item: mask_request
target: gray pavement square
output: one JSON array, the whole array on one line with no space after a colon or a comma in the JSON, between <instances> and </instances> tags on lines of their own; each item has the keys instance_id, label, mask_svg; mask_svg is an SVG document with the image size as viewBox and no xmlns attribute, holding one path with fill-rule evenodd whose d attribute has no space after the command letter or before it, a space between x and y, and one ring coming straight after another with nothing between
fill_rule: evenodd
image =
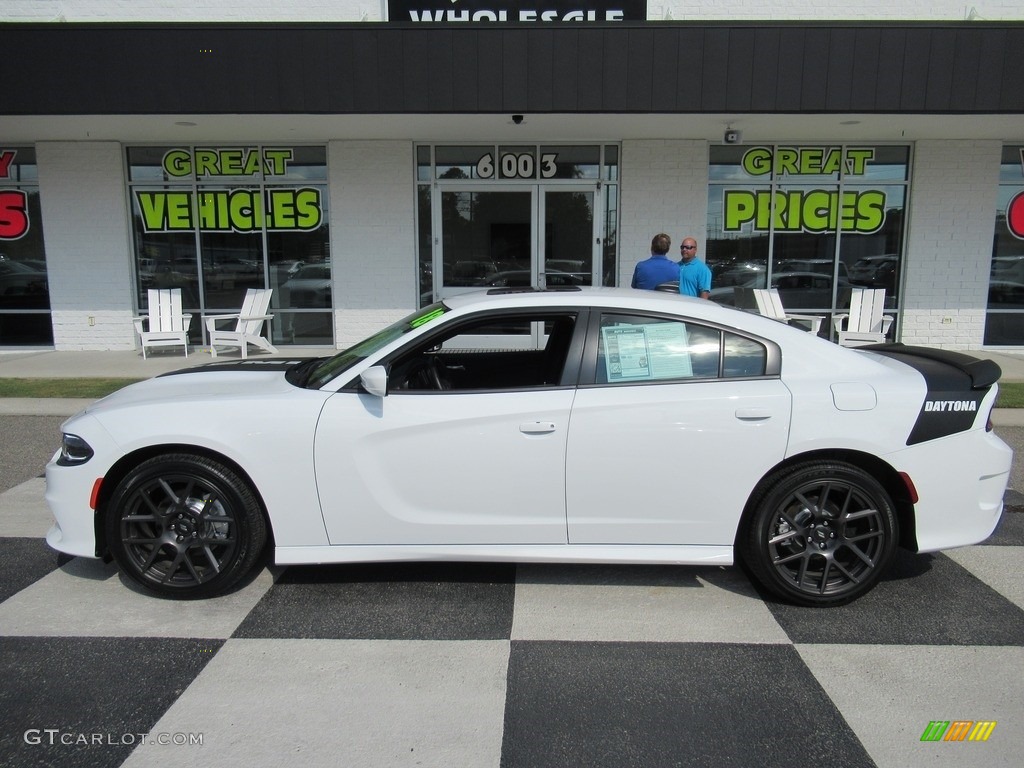
<instances>
[{"instance_id":1,"label":"gray pavement square","mask_svg":"<svg viewBox=\"0 0 1024 768\"><path fill-rule=\"evenodd\" d=\"M727 765L789 768L795 764L874 766L859 740L791 645L541 642L513 641L509 667L502 764L506 768L556 766L720 766Z\"/></svg>"}]
</instances>

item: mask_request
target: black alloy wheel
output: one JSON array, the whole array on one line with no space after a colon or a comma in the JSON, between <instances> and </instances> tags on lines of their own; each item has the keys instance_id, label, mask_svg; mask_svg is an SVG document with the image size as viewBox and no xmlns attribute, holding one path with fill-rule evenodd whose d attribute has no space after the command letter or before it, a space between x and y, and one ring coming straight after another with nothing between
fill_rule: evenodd
<instances>
[{"instance_id":1,"label":"black alloy wheel","mask_svg":"<svg viewBox=\"0 0 1024 768\"><path fill-rule=\"evenodd\" d=\"M260 505L251 489L236 473L216 461L188 454L169 454L148 459L130 472L115 489L106 513L106 536L114 559L127 577L158 596L182 599L210 597L227 591L253 569L266 544L266 527Z\"/></svg>"},{"instance_id":2,"label":"black alloy wheel","mask_svg":"<svg viewBox=\"0 0 1024 768\"><path fill-rule=\"evenodd\" d=\"M893 504L887 492L875 479L859 468L842 462L817 462L784 471L769 480L739 543L743 563L762 586L787 601L807 606L834 606L850 602L873 588L892 559L897 539L897 526Z\"/></svg>"}]
</instances>

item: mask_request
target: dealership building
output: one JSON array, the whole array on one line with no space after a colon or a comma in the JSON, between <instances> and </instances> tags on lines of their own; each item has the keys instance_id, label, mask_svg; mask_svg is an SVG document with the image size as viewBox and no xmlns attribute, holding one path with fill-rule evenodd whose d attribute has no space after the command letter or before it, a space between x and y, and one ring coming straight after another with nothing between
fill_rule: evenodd
<instances>
[{"instance_id":1,"label":"dealership building","mask_svg":"<svg viewBox=\"0 0 1024 768\"><path fill-rule=\"evenodd\" d=\"M949 2L757 3L609 0L312 0L295 9L259 0L209 0L205 3L0 0L0 47L5 59L0 105L0 349L114 350L139 346L132 319L145 313L151 288L180 288L196 346L207 344L204 317L237 311L248 288L273 288L271 339L277 347L345 347L418 307L460 292L506 286L628 285L636 262L648 256L652 235L666 231L676 244L691 235L713 271L713 298L731 303L745 287L777 286L788 311L829 315L844 312L856 287L883 288L894 340L954 349L1024 349L1024 21L1019 0L967 7Z\"/></svg>"}]
</instances>

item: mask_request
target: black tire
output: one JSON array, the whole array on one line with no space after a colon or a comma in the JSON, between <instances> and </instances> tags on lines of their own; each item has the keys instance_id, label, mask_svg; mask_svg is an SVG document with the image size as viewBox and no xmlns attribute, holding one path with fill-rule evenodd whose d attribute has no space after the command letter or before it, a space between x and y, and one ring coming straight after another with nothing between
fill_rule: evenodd
<instances>
[{"instance_id":1,"label":"black tire","mask_svg":"<svg viewBox=\"0 0 1024 768\"><path fill-rule=\"evenodd\" d=\"M149 459L131 471L117 486L106 509L105 530L111 553L124 575L147 590L161 597L188 599L211 597L228 591L254 568L266 544L266 527L260 504L250 487L232 470L213 460L189 454L168 454Z\"/></svg>"},{"instance_id":2,"label":"black tire","mask_svg":"<svg viewBox=\"0 0 1024 768\"><path fill-rule=\"evenodd\" d=\"M740 556L747 570L769 592L790 602L810 606L835 606L850 602L873 588L892 560L898 536L893 502L881 484L861 469L842 462L817 462L782 471L769 479L762 494L755 500L752 513L738 543Z\"/></svg>"}]
</instances>

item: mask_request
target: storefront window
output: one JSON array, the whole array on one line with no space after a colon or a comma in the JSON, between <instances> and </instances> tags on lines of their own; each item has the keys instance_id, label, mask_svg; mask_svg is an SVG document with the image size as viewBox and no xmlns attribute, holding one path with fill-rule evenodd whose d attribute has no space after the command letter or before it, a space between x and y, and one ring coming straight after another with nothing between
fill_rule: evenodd
<instances>
[{"instance_id":1,"label":"storefront window","mask_svg":"<svg viewBox=\"0 0 1024 768\"><path fill-rule=\"evenodd\" d=\"M1006 146L1003 150L1001 163L991 267L984 344L996 346L1024 346L1024 146Z\"/></svg>"},{"instance_id":2,"label":"storefront window","mask_svg":"<svg viewBox=\"0 0 1024 768\"><path fill-rule=\"evenodd\" d=\"M180 287L187 310L202 316L236 312L249 288L272 288L270 336L275 344L333 344L332 279L329 245L326 151L322 146L130 147L127 152L140 311L146 309L148 288ZM193 321L190 333L193 342L204 342L205 323Z\"/></svg>"},{"instance_id":3,"label":"storefront window","mask_svg":"<svg viewBox=\"0 0 1024 768\"><path fill-rule=\"evenodd\" d=\"M32 147L6 147L0 144L0 346L52 346L53 338L42 220L35 152Z\"/></svg>"},{"instance_id":4,"label":"storefront window","mask_svg":"<svg viewBox=\"0 0 1024 768\"><path fill-rule=\"evenodd\" d=\"M887 310L894 312L898 307L910 154L908 146L790 145L725 145L710 148L707 262L713 271L712 298L722 303L734 303L738 288L777 287L786 309L828 314L848 308L851 287L885 288ZM831 323L823 323L823 332L828 332Z\"/></svg>"}]
</instances>

